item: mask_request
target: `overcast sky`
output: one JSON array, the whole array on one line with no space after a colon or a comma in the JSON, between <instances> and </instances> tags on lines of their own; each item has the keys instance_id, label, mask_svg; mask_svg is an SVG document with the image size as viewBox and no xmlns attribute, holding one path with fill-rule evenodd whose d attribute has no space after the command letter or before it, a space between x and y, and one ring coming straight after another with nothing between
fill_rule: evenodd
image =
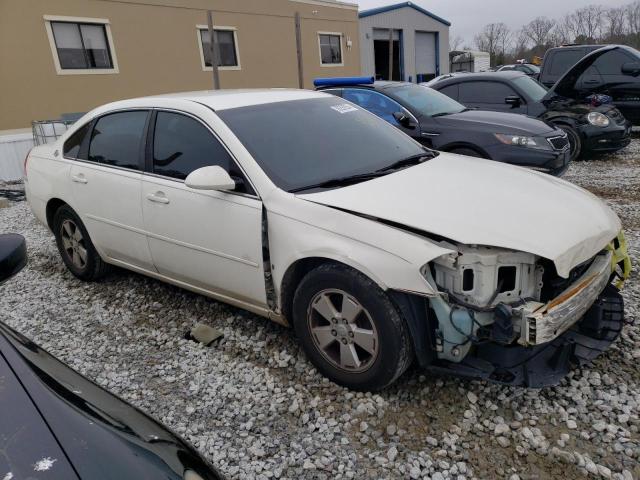
<instances>
[{"instance_id":1,"label":"overcast sky","mask_svg":"<svg viewBox=\"0 0 640 480\"><path fill-rule=\"evenodd\" d=\"M452 36L459 36L464 38L466 43L472 45L474 35L480 31L485 24L497 22L504 22L512 29L517 29L537 16L544 16L554 19L559 19L565 14L584 6L592 4L599 4L611 7L632 3L630 0L485 0L414 0L414 3L451 22L452 23L451 32ZM361 10L392 4L399 3L399 0L347 0L359 4Z\"/></svg>"}]
</instances>

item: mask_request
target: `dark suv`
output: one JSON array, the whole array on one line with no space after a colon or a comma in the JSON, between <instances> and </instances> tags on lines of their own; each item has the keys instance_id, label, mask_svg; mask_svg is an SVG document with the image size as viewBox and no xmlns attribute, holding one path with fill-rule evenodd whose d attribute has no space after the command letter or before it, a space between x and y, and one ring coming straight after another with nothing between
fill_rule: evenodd
<instances>
[{"instance_id":1,"label":"dark suv","mask_svg":"<svg viewBox=\"0 0 640 480\"><path fill-rule=\"evenodd\" d=\"M612 97L614 105L621 111L624 116L634 124L640 125L640 52L630 47L624 46L583 45L552 48L546 53L539 77L540 82L550 88L581 59L597 50L606 49L590 68L583 72L576 82L576 89L587 95L591 93L604 94Z\"/></svg>"},{"instance_id":2,"label":"dark suv","mask_svg":"<svg viewBox=\"0 0 640 480\"><path fill-rule=\"evenodd\" d=\"M554 125L566 132L570 140L572 160L582 156L590 156L597 153L614 152L627 146L630 142L631 124L614 105L595 101L589 98L589 94L579 89L577 83L599 57L610 50L600 49L579 60L549 91L538 82L522 73L513 71L508 72L471 73L463 75L451 74L443 75L423 85L439 91L470 108L525 114L537 118Z\"/></svg>"}]
</instances>

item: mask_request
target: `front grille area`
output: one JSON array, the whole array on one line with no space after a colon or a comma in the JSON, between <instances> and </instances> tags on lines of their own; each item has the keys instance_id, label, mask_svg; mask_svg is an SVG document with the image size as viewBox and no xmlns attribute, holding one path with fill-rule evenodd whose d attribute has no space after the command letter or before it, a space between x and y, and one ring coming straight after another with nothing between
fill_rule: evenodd
<instances>
[{"instance_id":1,"label":"front grille area","mask_svg":"<svg viewBox=\"0 0 640 480\"><path fill-rule=\"evenodd\" d=\"M543 258L540 262L544 269L543 280L540 302L547 302L555 298L559 295L586 272L592 264L596 257L594 257L572 268L568 278L558 277L554 263Z\"/></svg>"},{"instance_id":2,"label":"front grille area","mask_svg":"<svg viewBox=\"0 0 640 480\"><path fill-rule=\"evenodd\" d=\"M563 150L569 146L569 142L568 138L565 134L564 136L553 137L548 139L548 140L551 144L555 150Z\"/></svg>"},{"instance_id":3,"label":"front grille area","mask_svg":"<svg viewBox=\"0 0 640 480\"><path fill-rule=\"evenodd\" d=\"M621 113L621 112L616 109L613 109L607 112L607 116L617 124L624 124L626 120L622 114Z\"/></svg>"}]
</instances>

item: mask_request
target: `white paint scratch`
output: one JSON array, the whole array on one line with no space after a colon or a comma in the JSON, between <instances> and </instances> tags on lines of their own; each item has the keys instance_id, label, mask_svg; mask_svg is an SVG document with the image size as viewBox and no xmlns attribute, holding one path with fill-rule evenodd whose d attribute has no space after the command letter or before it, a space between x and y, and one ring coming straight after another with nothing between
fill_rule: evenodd
<instances>
[{"instance_id":1,"label":"white paint scratch","mask_svg":"<svg viewBox=\"0 0 640 480\"><path fill-rule=\"evenodd\" d=\"M3 480L12 480L14 477L12 472L8 472L3 478Z\"/></svg>"},{"instance_id":2,"label":"white paint scratch","mask_svg":"<svg viewBox=\"0 0 640 480\"><path fill-rule=\"evenodd\" d=\"M49 457L47 457L40 460L34 464L34 471L46 471L50 469L57 460L58 459L52 459Z\"/></svg>"}]
</instances>

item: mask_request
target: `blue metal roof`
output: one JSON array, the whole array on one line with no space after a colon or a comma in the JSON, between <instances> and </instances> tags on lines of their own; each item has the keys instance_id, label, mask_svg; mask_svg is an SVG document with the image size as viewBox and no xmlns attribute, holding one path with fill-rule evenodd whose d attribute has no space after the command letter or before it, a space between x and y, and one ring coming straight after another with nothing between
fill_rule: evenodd
<instances>
[{"instance_id":1,"label":"blue metal roof","mask_svg":"<svg viewBox=\"0 0 640 480\"><path fill-rule=\"evenodd\" d=\"M436 15L417 5L410 1L400 3L386 6L367 10L365 10L359 13L359 17L363 18L399 9L407 7L412 8L417 11L425 15L430 17L435 20L442 23L447 26L451 26L450 22Z\"/></svg>"}]
</instances>

